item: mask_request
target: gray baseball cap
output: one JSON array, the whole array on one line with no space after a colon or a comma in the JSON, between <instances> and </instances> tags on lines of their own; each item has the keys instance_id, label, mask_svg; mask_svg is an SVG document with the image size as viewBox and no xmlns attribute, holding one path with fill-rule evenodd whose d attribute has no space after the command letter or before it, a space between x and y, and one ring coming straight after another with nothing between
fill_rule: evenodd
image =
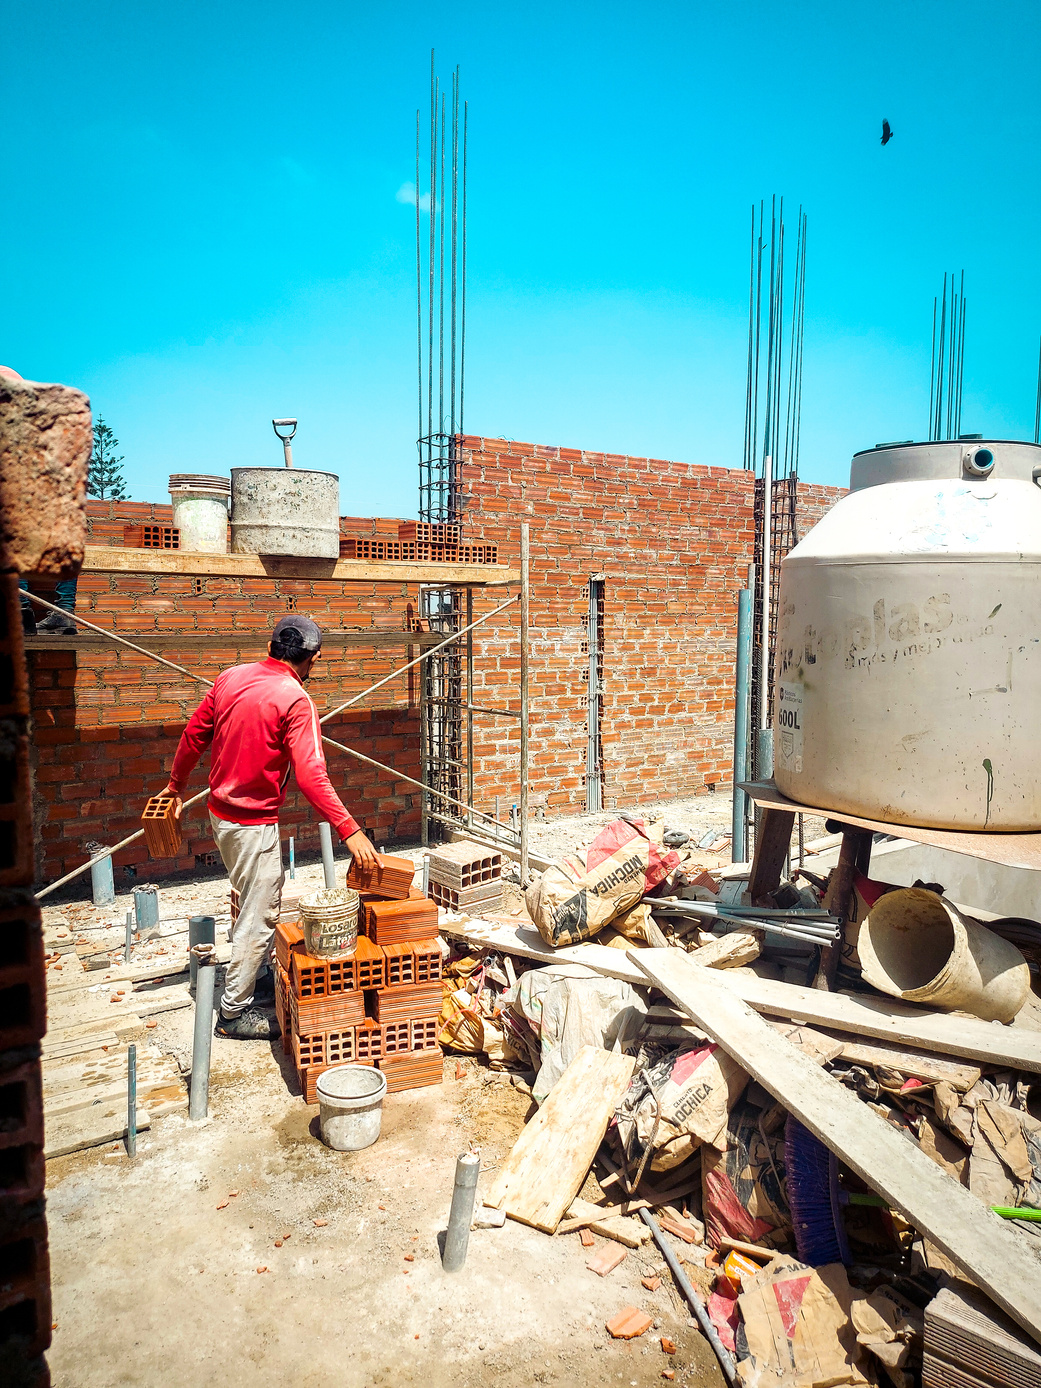
<instances>
[{"instance_id":1,"label":"gray baseball cap","mask_svg":"<svg viewBox=\"0 0 1041 1388\"><path fill-rule=\"evenodd\" d=\"M281 618L276 624L272 632L271 641L289 649L299 649L301 656L312 655L320 649L322 642L322 632L316 623L307 617L291 615Z\"/></svg>"}]
</instances>

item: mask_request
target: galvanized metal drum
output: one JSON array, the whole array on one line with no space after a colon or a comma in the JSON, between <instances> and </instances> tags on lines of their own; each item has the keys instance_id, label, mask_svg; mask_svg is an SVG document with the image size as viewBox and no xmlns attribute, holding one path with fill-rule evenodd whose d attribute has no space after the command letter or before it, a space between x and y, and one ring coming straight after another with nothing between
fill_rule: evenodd
<instances>
[{"instance_id":1,"label":"galvanized metal drum","mask_svg":"<svg viewBox=\"0 0 1041 1388\"><path fill-rule=\"evenodd\" d=\"M231 517L232 552L335 559L339 557L339 480L336 474L291 468L256 467L231 469L232 512Z\"/></svg>"},{"instance_id":2,"label":"galvanized metal drum","mask_svg":"<svg viewBox=\"0 0 1041 1388\"><path fill-rule=\"evenodd\" d=\"M1041 829L1041 739L1037 727L1041 690L1041 447L1022 443L965 439L927 444L883 446L854 457L850 491L782 562L775 667L774 748L776 783L783 793L806 804L895 823L972 831L1033 831Z\"/></svg>"}]
</instances>

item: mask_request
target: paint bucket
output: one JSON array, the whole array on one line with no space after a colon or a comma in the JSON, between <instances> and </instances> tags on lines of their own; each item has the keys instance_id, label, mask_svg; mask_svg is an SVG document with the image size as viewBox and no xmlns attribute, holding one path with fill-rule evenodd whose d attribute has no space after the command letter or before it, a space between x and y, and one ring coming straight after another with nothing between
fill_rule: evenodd
<instances>
[{"instance_id":1,"label":"paint bucket","mask_svg":"<svg viewBox=\"0 0 1041 1388\"><path fill-rule=\"evenodd\" d=\"M330 1068L317 1077L316 1090L320 1108L320 1127L323 1140L332 1150L343 1151L361 1150L375 1143L380 1136L382 1104L387 1088L387 1077L373 1067L349 1064Z\"/></svg>"},{"instance_id":2,"label":"paint bucket","mask_svg":"<svg viewBox=\"0 0 1041 1388\"><path fill-rule=\"evenodd\" d=\"M316 958L332 960L348 958L356 952L360 898L355 890L345 888L323 888L301 898L299 904L299 922L304 934L306 953Z\"/></svg>"},{"instance_id":3,"label":"paint bucket","mask_svg":"<svg viewBox=\"0 0 1041 1388\"><path fill-rule=\"evenodd\" d=\"M937 894L919 887L888 892L875 903L860 928L858 947L864 979L881 991L908 1001L969 1012L985 1020L1009 1023L1017 1015L1030 990L1029 967L1017 948Z\"/></svg>"}]
</instances>

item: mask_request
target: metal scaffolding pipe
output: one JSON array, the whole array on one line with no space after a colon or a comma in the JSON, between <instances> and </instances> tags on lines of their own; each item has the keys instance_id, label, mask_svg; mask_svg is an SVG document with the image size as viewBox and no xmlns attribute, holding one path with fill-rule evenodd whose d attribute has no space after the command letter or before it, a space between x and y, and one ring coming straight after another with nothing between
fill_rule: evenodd
<instances>
[{"instance_id":1,"label":"metal scaffolding pipe","mask_svg":"<svg viewBox=\"0 0 1041 1388\"><path fill-rule=\"evenodd\" d=\"M335 861L333 856L332 827L327 821L319 821L319 834L325 887L330 890L336 888L336 880Z\"/></svg>"},{"instance_id":2,"label":"metal scaffolding pipe","mask_svg":"<svg viewBox=\"0 0 1041 1388\"><path fill-rule=\"evenodd\" d=\"M521 714L520 737L520 875L522 890L528 886L528 862L529 719L529 522L521 522L521 591L520 654Z\"/></svg>"},{"instance_id":3,"label":"metal scaffolding pipe","mask_svg":"<svg viewBox=\"0 0 1041 1388\"><path fill-rule=\"evenodd\" d=\"M189 1107L189 1120L195 1122L208 1117L208 1094L213 1023L214 986L216 969L211 947L197 946L193 954L198 963Z\"/></svg>"},{"instance_id":4,"label":"metal scaffolding pipe","mask_svg":"<svg viewBox=\"0 0 1041 1388\"><path fill-rule=\"evenodd\" d=\"M748 773L752 643L752 609L755 577L749 579L750 587L738 592L736 654L732 829L732 861L747 862L747 795L740 787L740 783L749 779Z\"/></svg>"}]
</instances>

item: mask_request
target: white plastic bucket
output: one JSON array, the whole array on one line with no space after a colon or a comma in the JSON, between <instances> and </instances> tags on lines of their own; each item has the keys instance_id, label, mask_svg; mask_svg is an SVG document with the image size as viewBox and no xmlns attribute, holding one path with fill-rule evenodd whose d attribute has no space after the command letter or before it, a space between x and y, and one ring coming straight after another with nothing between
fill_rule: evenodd
<instances>
[{"instance_id":1,"label":"white plastic bucket","mask_svg":"<svg viewBox=\"0 0 1041 1388\"><path fill-rule=\"evenodd\" d=\"M1011 1022L1023 1005L1030 990L1029 967L1018 949L976 920L960 912L952 903L927 889L911 888L890 892L880 897L862 924L857 945L864 978L881 991L912 1002L969 1012L989 1021Z\"/></svg>"},{"instance_id":2,"label":"white plastic bucket","mask_svg":"<svg viewBox=\"0 0 1041 1388\"><path fill-rule=\"evenodd\" d=\"M387 1088L386 1076L372 1067L348 1064L327 1069L317 1079L316 1090L320 1106L320 1126L323 1140L334 1151L351 1151L363 1149L375 1143L380 1136L382 1104Z\"/></svg>"}]
</instances>

